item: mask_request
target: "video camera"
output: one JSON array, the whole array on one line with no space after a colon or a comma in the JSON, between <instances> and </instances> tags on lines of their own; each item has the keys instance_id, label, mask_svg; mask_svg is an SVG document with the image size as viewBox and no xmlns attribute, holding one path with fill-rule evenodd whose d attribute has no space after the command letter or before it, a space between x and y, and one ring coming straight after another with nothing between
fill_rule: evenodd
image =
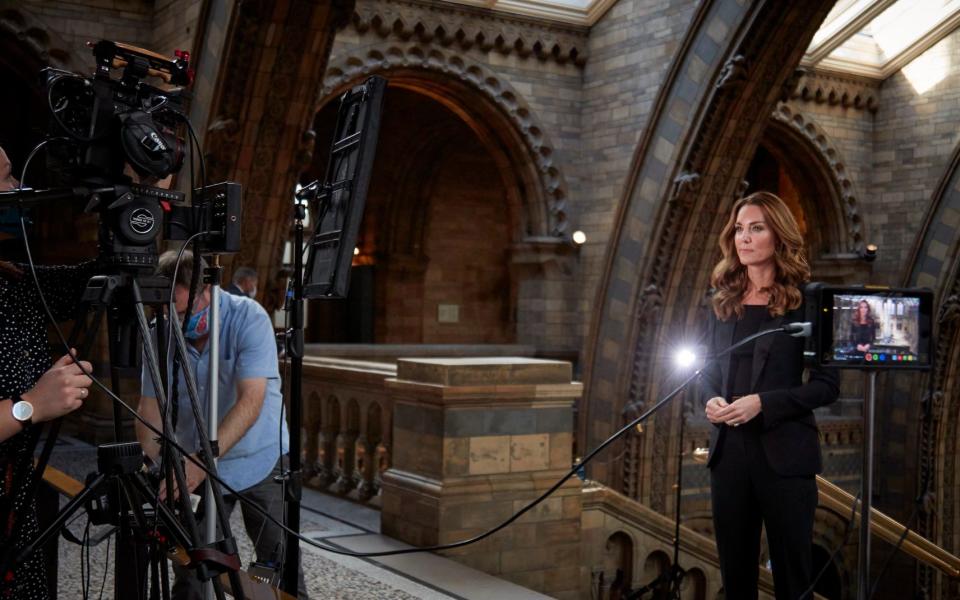
<instances>
[{"instance_id":1,"label":"video camera","mask_svg":"<svg viewBox=\"0 0 960 600\"><path fill-rule=\"evenodd\" d=\"M44 88L51 116L48 169L49 181L70 187L39 190L28 188L0 193L0 203L6 200L21 206L58 198L75 197L86 199L85 212L98 212L100 263L126 269L152 269L157 259L156 242L162 232L165 239L183 240L198 234L201 253L231 253L239 250L241 219L241 187L229 182L194 188L192 201L188 203L183 193L156 186L159 181L180 171L184 161L185 144L178 132L187 128L199 151L199 145L183 107L187 96L183 89L192 79L188 53L178 51L173 59L122 43L103 40L91 45L96 65L93 77L51 68L43 69ZM143 82L150 75L161 79L170 87L162 89ZM113 76L115 69L122 69L119 79Z\"/></svg>"}]
</instances>

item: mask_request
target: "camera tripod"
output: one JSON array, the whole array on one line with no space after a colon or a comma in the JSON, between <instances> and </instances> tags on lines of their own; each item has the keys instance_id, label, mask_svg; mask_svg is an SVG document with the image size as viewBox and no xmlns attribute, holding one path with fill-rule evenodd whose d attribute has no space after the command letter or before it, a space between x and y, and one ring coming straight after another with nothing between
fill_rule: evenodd
<instances>
[{"instance_id":1,"label":"camera tripod","mask_svg":"<svg viewBox=\"0 0 960 600\"><path fill-rule=\"evenodd\" d=\"M216 473L212 446L204 428L206 420L200 413L196 383L188 363L186 342L180 327L172 326L173 340L165 340L163 309L172 284L166 279L139 275L151 266L125 267L110 275L99 275L91 278L82 296L75 328L71 333L71 348L86 330L87 314L92 308L96 309L81 352L89 353L104 313L108 316L109 347L112 386L117 390L121 370L134 370L141 340L145 368L153 383L163 424L160 461L161 474L169 490L180 489L179 498L160 501L145 477L136 471L142 460L138 444L98 449L98 472L80 495L69 504L35 541L18 553L11 543L2 555L3 572L9 572L58 532L68 517L104 488L115 490L111 501L106 503L109 514L97 516L116 525L119 531L118 550L130 548L132 552L118 551L116 566L116 598L146 600L148 583L137 578L143 564L137 564L140 555L150 557L153 566L153 590L149 598L169 597L169 589L165 566L165 550L171 541L184 547L197 577L203 581L211 580L217 599L225 600L223 587L216 575L227 571L233 597L244 598L240 577L236 542L231 533L219 485L213 477L207 479L216 519L225 537L217 542L202 544L200 530L189 499L182 457L168 440L174 433L173 422L163 385L166 363L158 358L171 341L182 368L201 447L200 457L209 472ZM59 431L61 419L52 422L35 473L26 484L30 495L35 494ZM145 305L156 307L156 346L146 318ZM122 434L119 407L114 404L114 428L118 442ZM30 443L34 448L39 440L40 427L31 431ZM18 539L23 520L15 522L12 539ZM94 503L87 506L95 513L104 511ZM145 514L143 504L150 505L152 515ZM144 553L136 550L145 545Z\"/></svg>"}]
</instances>

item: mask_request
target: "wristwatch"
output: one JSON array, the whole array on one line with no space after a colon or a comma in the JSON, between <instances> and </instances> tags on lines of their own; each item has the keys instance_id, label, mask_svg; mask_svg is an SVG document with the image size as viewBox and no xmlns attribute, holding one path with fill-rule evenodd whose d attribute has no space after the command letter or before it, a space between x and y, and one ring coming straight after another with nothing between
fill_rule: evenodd
<instances>
[{"instance_id":1,"label":"wristwatch","mask_svg":"<svg viewBox=\"0 0 960 600\"><path fill-rule=\"evenodd\" d=\"M18 395L13 398L12 416L25 428L31 425L34 412L34 406L28 401L24 400Z\"/></svg>"}]
</instances>

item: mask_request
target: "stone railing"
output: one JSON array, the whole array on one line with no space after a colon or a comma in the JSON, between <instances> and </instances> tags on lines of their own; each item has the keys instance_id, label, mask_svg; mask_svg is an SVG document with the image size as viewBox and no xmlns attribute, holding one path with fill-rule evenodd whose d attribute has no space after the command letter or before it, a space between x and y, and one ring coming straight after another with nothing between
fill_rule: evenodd
<instances>
[{"instance_id":1,"label":"stone railing","mask_svg":"<svg viewBox=\"0 0 960 600\"><path fill-rule=\"evenodd\" d=\"M519 345L435 345L366 344L348 345L306 344L302 382L305 484L313 488L379 506L380 475L393 464L392 434L395 392L387 389L385 381L396 376L396 361L400 358L422 357L533 356L534 347Z\"/></svg>"},{"instance_id":2,"label":"stone railing","mask_svg":"<svg viewBox=\"0 0 960 600\"><path fill-rule=\"evenodd\" d=\"M310 487L362 501L377 503L381 474L390 466L392 459L392 428L393 410L392 395L386 391L384 381L396 375L395 362L387 363L345 359L305 357L303 374L303 410L305 483Z\"/></svg>"},{"instance_id":3,"label":"stone railing","mask_svg":"<svg viewBox=\"0 0 960 600\"><path fill-rule=\"evenodd\" d=\"M591 482L583 489L582 525L581 536L584 553L583 558L591 573L591 597L605 599L614 597L610 589L612 581L623 581L622 590L636 590L652 581L670 569L673 556L674 520L655 511L602 485ZM679 565L686 571L684 598L715 599L722 586L715 541L681 524ZM767 569L760 569L760 599L774 599L772 575ZM615 565L619 568L619 573L610 572Z\"/></svg>"}]
</instances>

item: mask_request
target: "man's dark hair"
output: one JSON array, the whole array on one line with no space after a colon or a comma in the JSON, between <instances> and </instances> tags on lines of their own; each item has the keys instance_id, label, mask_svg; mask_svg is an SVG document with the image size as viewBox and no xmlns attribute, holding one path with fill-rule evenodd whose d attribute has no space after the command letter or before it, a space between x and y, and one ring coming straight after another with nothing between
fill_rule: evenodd
<instances>
[{"instance_id":1,"label":"man's dark hair","mask_svg":"<svg viewBox=\"0 0 960 600\"><path fill-rule=\"evenodd\" d=\"M177 269L175 285L180 285L190 290L191 281L193 274L193 252L186 249L183 253L179 268ZM178 252L174 250L170 250L160 255L158 259L157 274L169 278L173 277L176 266ZM199 297L203 290L204 286L202 278L198 280L197 287L194 292L195 297ZM206 269L207 265L206 261L201 256L201 268Z\"/></svg>"}]
</instances>

